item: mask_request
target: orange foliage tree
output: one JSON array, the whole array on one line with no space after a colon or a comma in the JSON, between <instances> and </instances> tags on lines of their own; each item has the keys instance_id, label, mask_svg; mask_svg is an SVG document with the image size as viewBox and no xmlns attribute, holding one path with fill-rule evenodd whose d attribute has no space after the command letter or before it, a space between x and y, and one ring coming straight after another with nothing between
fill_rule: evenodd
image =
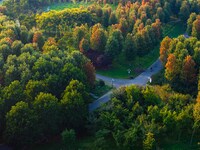
<instances>
[{"instance_id":1,"label":"orange foliage tree","mask_svg":"<svg viewBox=\"0 0 200 150\"><path fill-rule=\"evenodd\" d=\"M90 38L90 46L93 50L100 51L104 51L105 49L105 47L107 39L105 31L101 28L94 26L94 28L92 28L92 34Z\"/></svg>"},{"instance_id":2,"label":"orange foliage tree","mask_svg":"<svg viewBox=\"0 0 200 150\"><path fill-rule=\"evenodd\" d=\"M164 38L161 43L160 50L160 60L162 61L163 65L165 65L167 61L168 51L170 46L171 38L169 38L168 36Z\"/></svg>"},{"instance_id":3,"label":"orange foliage tree","mask_svg":"<svg viewBox=\"0 0 200 150\"><path fill-rule=\"evenodd\" d=\"M190 55L188 55L184 60L182 70L182 74L181 76L184 83L188 83L191 84L195 82L196 82L197 77L196 70L195 66L196 66L195 62L194 61Z\"/></svg>"},{"instance_id":4,"label":"orange foliage tree","mask_svg":"<svg viewBox=\"0 0 200 150\"><path fill-rule=\"evenodd\" d=\"M44 44L44 40L43 36L41 32L35 32L33 36L33 40L32 41L33 43L37 43L39 48L41 49Z\"/></svg>"},{"instance_id":5,"label":"orange foliage tree","mask_svg":"<svg viewBox=\"0 0 200 150\"><path fill-rule=\"evenodd\" d=\"M79 44L79 48L82 53L87 52L89 49L89 41L87 39L83 38L80 42Z\"/></svg>"},{"instance_id":6,"label":"orange foliage tree","mask_svg":"<svg viewBox=\"0 0 200 150\"><path fill-rule=\"evenodd\" d=\"M156 19L156 22L152 24L153 29L155 34L158 39L161 38L161 23L159 19Z\"/></svg>"},{"instance_id":7,"label":"orange foliage tree","mask_svg":"<svg viewBox=\"0 0 200 150\"><path fill-rule=\"evenodd\" d=\"M180 70L179 63L174 54L169 54L166 65L164 66L166 67L165 71L165 75L166 79L169 79L167 80L172 81L176 79L180 72Z\"/></svg>"}]
</instances>

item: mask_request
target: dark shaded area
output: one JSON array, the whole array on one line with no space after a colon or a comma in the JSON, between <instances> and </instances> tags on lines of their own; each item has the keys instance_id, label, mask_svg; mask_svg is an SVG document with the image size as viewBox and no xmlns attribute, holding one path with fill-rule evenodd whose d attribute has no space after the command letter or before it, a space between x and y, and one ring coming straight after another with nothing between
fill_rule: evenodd
<instances>
[{"instance_id":1,"label":"dark shaded area","mask_svg":"<svg viewBox=\"0 0 200 150\"><path fill-rule=\"evenodd\" d=\"M104 52L100 52L96 51L90 49L90 50L85 53L85 54L92 62L95 67L99 69L103 69L107 68L112 64L112 60L110 59L109 58L109 57L104 54L102 53Z\"/></svg>"},{"instance_id":2,"label":"dark shaded area","mask_svg":"<svg viewBox=\"0 0 200 150\"><path fill-rule=\"evenodd\" d=\"M2 145L4 144L0 145L0 150L14 150L12 148L6 145Z\"/></svg>"}]
</instances>

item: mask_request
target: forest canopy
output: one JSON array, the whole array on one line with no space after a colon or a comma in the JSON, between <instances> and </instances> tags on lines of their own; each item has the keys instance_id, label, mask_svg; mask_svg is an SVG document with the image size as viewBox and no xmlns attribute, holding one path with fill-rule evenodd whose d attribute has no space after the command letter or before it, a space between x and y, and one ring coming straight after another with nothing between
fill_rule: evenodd
<instances>
[{"instance_id":1,"label":"forest canopy","mask_svg":"<svg viewBox=\"0 0 200 150\"><path fill-rule=\"evenodd\" d=\"M109 149L113 146L120 149L142 149L146 150L163 148L166 143L185 143L193 148L198 148L200 128L200 85L199 76L200 54L200 1L196 0L123 0L85 1L88 5L77 8L69 8L59 11L43 9L47 6L58 3L72 3L68 1L26 0L5 0L0 8L0 128L0 138L2 142L19 149L27 149L38 144L43 144L55 138L62 143L63 149L78 149L77 139L84 137L93 137L94 141L90 141L89 146L95 149ZM164 67L159 76L160 85L130 86L117 88L113 91L108 103L93 112L89 112L88 105L95 100L93 93L95 89L105 85L104 81L96 81L96 69L109 69L117 62L125 61L128 67L131 62L136 61L140 58L154 57L155 49L160 46L160 59ZM175 38L165 36L164 30L167 25L177 22L187 27L186 33ZM80 1L73 0L74 5Z\"/></svg>"}]
</instances>

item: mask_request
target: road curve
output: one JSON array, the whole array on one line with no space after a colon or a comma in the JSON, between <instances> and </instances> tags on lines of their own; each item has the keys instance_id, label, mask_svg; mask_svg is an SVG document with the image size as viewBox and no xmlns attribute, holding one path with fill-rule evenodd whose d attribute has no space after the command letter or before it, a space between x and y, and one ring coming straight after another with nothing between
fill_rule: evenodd
<instances>
[{"instance_id":1,"label":"road curve","mask_svg":"<svg viewBox=\"0 0 200 150\"><path fill-rule=\"evenodd\" d=\"M118 88L122 86L125 86L133 84L144 86L145 86L150 79L151 76L159 72L163 67L161 62L158 58L151 66L142 73L133 79L116 79L104 76L97 74L96 73L96 78L102 80L108 84L113 84L114 87ZM90 104L89 105L89 112L91 112L97 109L98 108L103 104L109 101L112 93L112 91L110 91L95 101Z\"/></svg>"}]
</instances>

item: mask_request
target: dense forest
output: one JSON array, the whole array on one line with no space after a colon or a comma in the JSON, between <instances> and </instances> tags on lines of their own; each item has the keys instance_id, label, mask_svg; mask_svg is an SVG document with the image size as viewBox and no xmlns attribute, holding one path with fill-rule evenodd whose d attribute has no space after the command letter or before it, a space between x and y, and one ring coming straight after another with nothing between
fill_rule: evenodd
<instances>
[{"instance_id":1,"label":"dense forest","mask_svg":"<svg viewBox=\"0 0 200 150\"><path fill-rule=\"evenodd\" d=\"M0 143L4 143L18 149L29 149L35 145L47 143L55 138L62 142L62 149L78 149L78 138L90 136L95 137L86 149L102 150L107 149L140 149L149 150L162 148L165 143L175 141L183 141L193 147L189 149L199 149L200 135L200 83L199 79L200 55L200 1L196 0L124 0L84 1L84 3L90 3L87 7L69 8L60 11L52 10L48 11L44 10L45 6L56 3L71 3L71 1L53 0L5 0L0 8ZM164 67L162 71L155 76L158 85L147 85L143 87L133 85L116 89L112 93L110 101L94 112L89 112L88 105L94 100L91 94L98 85L95 76L96 69L103 68L110 66L121 56L127 61L133 61L137 57L143 57L150 54L158 46L160 46L160 59ZM186 26L186 35L181 35L176 38L172 38L164 35L163 30L164 25L177 21ZM104 81L99 81L100 85L104 85ZM81 2L73 0L73 4Z\"/></svg>"}]
</instances>

